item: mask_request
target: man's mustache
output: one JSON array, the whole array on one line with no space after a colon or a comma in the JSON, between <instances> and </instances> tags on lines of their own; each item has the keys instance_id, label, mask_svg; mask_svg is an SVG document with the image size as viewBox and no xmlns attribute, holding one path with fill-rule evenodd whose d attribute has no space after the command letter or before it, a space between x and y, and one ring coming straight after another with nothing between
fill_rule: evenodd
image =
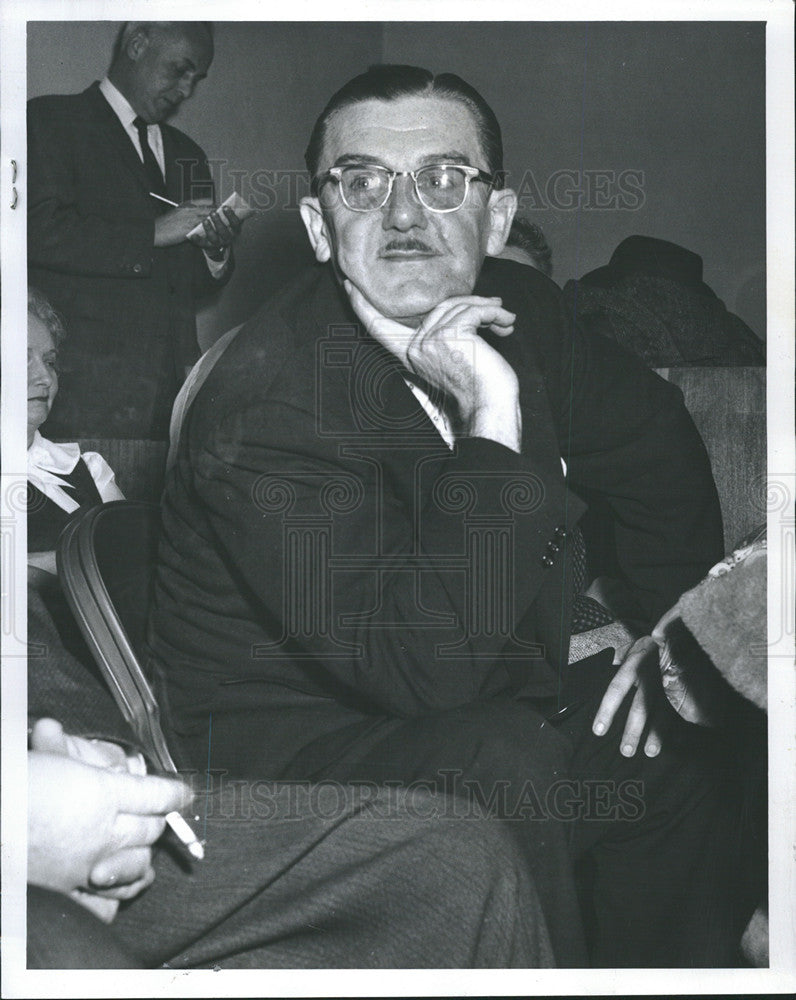
<instances>
[{"instance_id":1,"label":"man's mustache","mask_svg":"<svg viewBox=\"0 0 796 1000\"><path fill-rule=\"evenodd\" d=\"M382 253L397 251L408 251L432 254L437 252L423 241L415 237L408 237L403 239L394 239L388 242L382 249Z\"/></svg>"}]
</instances>

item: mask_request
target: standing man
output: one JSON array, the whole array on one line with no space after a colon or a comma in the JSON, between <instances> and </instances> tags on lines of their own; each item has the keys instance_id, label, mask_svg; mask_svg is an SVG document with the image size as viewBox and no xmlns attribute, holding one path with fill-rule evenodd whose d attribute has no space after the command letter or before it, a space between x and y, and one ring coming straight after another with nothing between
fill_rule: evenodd
<instances>
[{"instance_id":1,"label":"standing man","mask_svg":"<svg viewBox=\"0 0 796 1000\"><path fill-rule=\"evenodd\" d=\"M538 886L558 965L587 963L573 869L583 860L588 954L593 963L610 966L731 964L746 914L730 894L734 807L722 781L721 754L708 734L690 731L668 705L646 641L617 670L611 654L574 672L567 668L572 579L568 537L589 492L606 498L615 513L618 561L649 625L722 554L719 508L706 454L678 392L609 343L591 341L566 321L558 288L534 268L499 260L516 208L516 194L502 186L502 140L497 118L479 93L457 76L403 66L375 66L335 93L315 125L306 156L313 186L300 211L320 267L303 275L262 308L228 345L188 409L166 491L150 642L171 736L190 766L223 769L242 777L363 779L446 788L468 809L500 815L519 837Z\"/></svg>"},{"instance_id":2,"label":"standing man","mask_svg":"<svg viewBox=\"0 0 796 1000\"><path fill-rule=\"evenodd\" d=\"M213 185L205 154L190 138L166 123L206 75L213 59L213 29L208 22L129 22L120 30L108 75L80 94L38 97L28 103L29 204L28 231L29 281L43 291L64 316L71 335L63 350L62 391L47 425L51 437L71 440L82 437L166 439L172 402L189 366L198 358L195 318L197 298L226 283L232 271L231 246L241 226L233 211L213 212ZM188 237L198 224L201 234Z\"/></svg>"}]
</instances>

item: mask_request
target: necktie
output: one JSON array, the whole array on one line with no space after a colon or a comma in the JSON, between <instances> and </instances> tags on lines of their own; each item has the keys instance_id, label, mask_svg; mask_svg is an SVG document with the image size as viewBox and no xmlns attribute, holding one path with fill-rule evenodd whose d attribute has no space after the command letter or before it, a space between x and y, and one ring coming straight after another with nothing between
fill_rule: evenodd
<instances>
[{"instance_id":1,"label":"necktie","mask_svg":"<svg viewBox=\"0 0 796 1000\"><path fill-rule=\"evenodd\" d=\"M158 194L165 195L165 182L159 166L148 141L147 124L141 117L136 117L133 124L137 130L143 156L143 164L151 191Z\"/></svg>"}]
</instances>

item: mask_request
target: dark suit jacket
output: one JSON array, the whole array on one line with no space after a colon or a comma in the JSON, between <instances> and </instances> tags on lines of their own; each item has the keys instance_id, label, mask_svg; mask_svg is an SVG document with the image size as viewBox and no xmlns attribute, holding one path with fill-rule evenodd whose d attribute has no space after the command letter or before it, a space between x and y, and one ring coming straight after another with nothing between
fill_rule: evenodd
<instances>
[{"instance_id":1,"label":"dark suit jacket","mask_svg":"<svg viewBox=\"0 0 796 1000\"><path fill-rule=\"evenodd\" d=\"M500 296L518 318L513 336L493 341L519 374L523 425L522 455L486 439L463 440L450 452L412 393L395 358L361 331L327 268L307 272L257 314L232 341L206 380L187 415L164 500L164 524L149 641L176 734L207 733L208 715L239 714L266 731L282 726L284 739L296 747L315 733L289 726L292 705L333 701L344 712L411 717L506 692L541 697L554 695L567 662L572 577L566 535L585 507L577 492L586 488L605 496L615 512L620 565L651 622L722 553L720 513L705 451L677 391L609 342L589 339L566 322L558 287L537 272L518 264L488 260L476 292Z\"/></svg>"},{"instance_id":2,"label":"dark suit jacket","mask_svg":"<svg viewBox=\"0 0 796 1000\"><path fill-rule=\"evenodd\" d=\"M81 94L39 97L28 104L28 258L30 283L40 288L65 315L68 336L61 349L62 375L60 392L47 425L49 435L70 441L81 437L167 439L171 405L187 368L198 356L195 320L196 298L229 278L231 263L220 282L212 278L201 250L187 242L168 248L153 248L154 221L165 207L150 196L142 163L122 125L95 83ZM205 155L195 143L176 128L162 124L167 196L174 202L213 195L213 187Z\"/></svg>"}]
</instances>

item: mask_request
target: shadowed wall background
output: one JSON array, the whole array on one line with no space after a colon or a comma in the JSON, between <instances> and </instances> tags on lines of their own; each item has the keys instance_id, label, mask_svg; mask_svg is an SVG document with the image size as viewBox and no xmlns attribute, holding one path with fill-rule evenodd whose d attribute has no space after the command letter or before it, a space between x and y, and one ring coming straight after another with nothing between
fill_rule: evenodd
<instances>
[{"instance_id":1,"label":"shadowed wall background","mask_svg":"<svg viewBox=\"0 0 796 1000\"><path fill-rule=\"evenodd\" d=\"M314 120L333 91L372 62L411 62L438 71L456 71L483 92L502 124L510 185L519 187L525 213L543 228L554 253L554 278L560 284L607 262L619 240L636 232L678 242L704 257L706 283L761 336L765 337L765 37L763 24L715 23L320 23L216 22L215 59L208 76L173 122L201 144L215 165L220 195L227 196L236 184L265 210L247 222L237 248L238 271L219 299L204 308L199 318L200 342L206 348L221 332L246 318L299 263L310 259L295 200L306 191L302 154ZM109 22L34 22L28 29L28 96L79 91L105 73L118 24Z\"/></svg>"}]
</instances>

